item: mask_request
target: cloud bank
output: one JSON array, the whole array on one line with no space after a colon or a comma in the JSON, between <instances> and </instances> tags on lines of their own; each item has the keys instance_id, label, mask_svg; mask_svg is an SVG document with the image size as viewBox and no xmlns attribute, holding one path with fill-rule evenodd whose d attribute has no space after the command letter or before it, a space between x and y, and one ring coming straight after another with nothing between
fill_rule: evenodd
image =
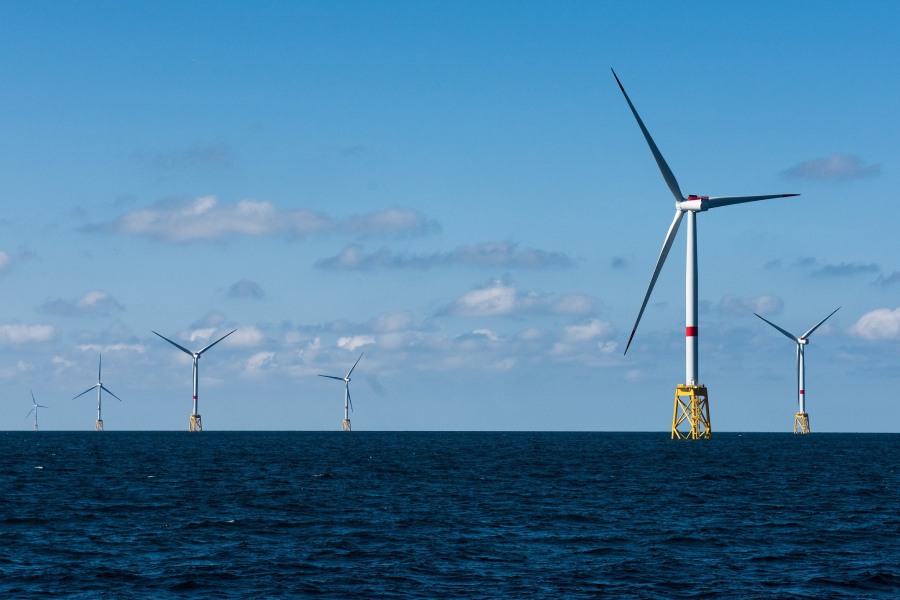
<instances>
[{"instance_id":1,"label":"cloud bank","mask_svg":"<svg viewBox=\"0 0 900 600\"><path fill-rule=\"evenodd\" d=\"M179 200L162 201L148 207L133 210L108 223L90 228L95 231L149 237L159 242L177 243L221 240L239 237L274 237L283 235L301 238L315 234L340 233L361 237L391 234L427 234L439 230L439 225L413 209L393 208L337 220L325 214L307 209L280 209L268 201L244 200L234 203L219 203L215 196L205 196L189 201Z\"/></svg>"},{"instance_id":2,"label":"cloud bank","mask_svg":"<svg viewBox=\"0 0 900 600\"><path fill-rule=\"evenodd\" d=\"M123 310L123 308L112 296L105 292L95 290L88 292L78 299L74 300L57 299L44 304L38 309L45 313L58 316L75 317L106 316L114 312Z\"/></svg>"},{"instance_id":3,"label":"cloud bank","mask_svg":"<svg viewBox=\"0 0 900 600\"><path fill-rule=\"evenodd\" d=\"M494 280L482 288L467 292L444 309L443 314L462 317L506 316L510 315L527 314L586 315L594 310L595 302L593 298L582 294L573 294L553 296L536 291L522 291L513 284L499 280Z\"/></svg>"},{"instance_id":4,"label":"cloud bank","mask_svg":"<svg viewBox=\"0 0 900 600\"><path fill-rule=\"evenodd\" d=\"M854 336L869 340L879 340L896 339L900 338L900 308L892 310L885 308L880 308L865 314L853 325L848 329L848 333Z\"/></svg>"},{"instance_id":5,"label":"cloud bank","mask_svg":"<svg viewBox=\"0 0 900 600\"><path fill-rule=\"evenodd\" d=\"M861 159L853 155L836 153L826 158L816 159L803 162L785 171L784 175L790 178L815 179L829 179L836 180L875 177L879 175L881 170L879 165L865 165Z\"/></svg>"},{"instance_id":6,"label":"cloud bank","mask_svg":"<svg viewBox=\"0 0 900 600\"><path fill-rule=\"evenodd\" d=\"M370 271L380 269L404 269L427 270L432 268L457 266L503 268L508 269L542 269L570 267L575 262L565 254L530 248L520 249L517 244L509 242L489 242L466 246L459 246L453 251L424 254L394 253L384 247L368 255L360 245L350 245L334 256L318 260L315 264L317 268L335 271Z\"/></svg>"}]
</instances>

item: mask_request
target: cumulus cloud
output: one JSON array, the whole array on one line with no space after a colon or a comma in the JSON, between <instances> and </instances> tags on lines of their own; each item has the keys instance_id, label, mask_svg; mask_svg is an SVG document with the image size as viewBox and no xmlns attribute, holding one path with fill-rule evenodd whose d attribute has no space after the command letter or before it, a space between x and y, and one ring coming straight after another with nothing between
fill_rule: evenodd
<instances>
[{"instance_id":1,"label":"cumulus cloud","mask_svg":"<svg viewBox=\"0 0 900 600\"><path fill-rule=\"evenodd\" d=\"M872 263L867 264L856 262L851 263L828 264L819 269L815 270L811 274L817 277L841 277L850 276L867 273L877 273L880 269L879 265Z\"/></svg>"},{"instance_id":2,"label":"cumulus cloud","mask_svg":"<svg viewBox=\"0 0 900 600\"><path fill-rule=\"evenodd\" d=\"M240 298L247 298L264 299L264 292L262 288L258 283L246 279L237 282L231 286L227 294L229 297Z\"/></svg>"},{"instance_id":3,"label":"cumulus cloud","mask_svg":"<svg viewBox=\"0 0 900 600\"><path fill-rule=\"evenodd\" d=\"M595 302L593 298L580 294L571 294L559 296L552 296L536 291L523 291L511 283L500 280L494 280L482 288L471 291L463 295L443 310L444 314L463 317L482 316L498 316L522 314L553 314L586 315L593 311Z\"/></svg>"},{"instance_id":4,"label":"cumulus cloud","mask_svg":"<svg viewBox=\"0 0 900 600\"><path fill-rule=\"evenodd\" d=\"M896 339L900 338L900 308L892 310L885 308L880 308L864 314L857 322L848 329L848 333L857 337L870 340L892 339Z\"/></svg>"},{"instance_id":5,"label":"cumulus cloud","mask_svg":"<svg viewBox=\"0 0 900 600\"><path fill-rule=\"evenodd\" d=\"M264 338L262 332L254 326L239 328L239 329L225 339L222 343L230 346L241 347L245 347L254 346L260 343Z\"/></svg>"},{"instance_id":6,"label":"cumulus cloud","mask_svg":"<svg viewBox=\"0 0 900 600\"><path fill-rule=\"evenodd\" d=\"M560 268L572 266L575 262L565 254L530 248L519 248L516 243L500 241L483 243L467 246L458 246L455 250L425 254L395 253L384 247L372 253L366 253L361 245L356 244L347 247L334 256L318 260L314 265L320 269L340 271L369 271L379 269L405 269L426 270L431 268L460 266L475 267L537 269Z\"/></svg>"},{"instance_id":7,"label":"cumulus cloud","mask_svg":"<svg viewBox=\"0 0 900 600\"><path fill-rule=\"evenodd\" d=\"M59 299L47 302L40 307L41 312L58 316L74 317L95 316L106 316L113 312L123 310L123 308L112 296L105 292L95 290L88 292L78 299L72 300Z\"/></svg>"},{"instance_id":8,"label":"cumulus cloud","mask_svg":"<svg viewBox=\"0 0 900 600\"><path fill-rule=\"evenodd\" d=\"M168 171L187 168L208 167L226 167L231 166L233 159L233 154L229 145L223 141L217 141L212 143L197 143L186 148L163 152L143 150L137 150L130 156L134 161L148 168L159 171Z\"/></svg>"},{"instance_id":9,"label":"cumulus cloud","mask_svg":"<svg viewBox=\"0 0 900 600\"><path fill-rule=\"evenodd\" d=\"M89 228L97 231L149 237L161 242L180 243L195 241L211 241L241 237L273 237L283 235L299 237L331 232L360 236L392 234L425 234L440 229L435 222L426 220L422 214L412 209L393 208L336 221L328 215L307 209L280 209L270 202L248 199L233 203L219 203L215 196L205 196L188 201L182 199L162 201L145 208L134 209L111 222Z\"/></svg>"},{"instance_id":10,"label":"cumulus cloud","mask_svg":"<svg viewBox=\"0 0 900 600\"><path fill-rule=\"evenodd\" d=\"M776 314L782 311L784 306L783 300L777 296L769 295L763 295L752 298L741 298L735 295L727 295L723 297L718 306L719 312L726 314L745 314L756 313L761 315L772 314Z\"/></svg>"},{"instance_id":11,"label":"cumulus cloud","mask_svg":"<svg viewBox=\"0 0 900 600\"><path fill-rule=\"evenodd\" d=\"M344 348L348 350L352 351L362 346L374 344L376 340L373 336L367 335L358 335L356 336L339 338L337 342L338 347Z\"/></svg>"},{"instance_id":12,"label":"cumulus cloud","mask_svg":"<svg viewBox=\"0 0 900 600\"><path fill-rule=\"evenodd\" d=\"M274 362L275 352L260 352L247 359L245 366L245 370L249 373L253 374L258 372L267 366L270 366Z\"/></svg>"},{"instance_id":13,"label":"cumulus cloud","mask_svg":"<svg viewBox=\"0 0 900 600\"><path fill-rule=\"evenodd\" d=\"M32 325L8 324L6 325L0 325L0 344L14 344L14 345L48 341L54 337L54 327L46 325Z\"/></svg>"},{"instance_id":14,"label":"cumulus cloud","mask_svg":"<svg viewBox=\"0 0 900 600\"><path fill-rule=\"evenodd\" d=\"M803 162L785 171L786 176L792 178L815 179L849 179L879 176L881 170L879 165L867 165L859 158L853 155L835 153L826 158L816 159Z\"/></svg>"}]
</instances>

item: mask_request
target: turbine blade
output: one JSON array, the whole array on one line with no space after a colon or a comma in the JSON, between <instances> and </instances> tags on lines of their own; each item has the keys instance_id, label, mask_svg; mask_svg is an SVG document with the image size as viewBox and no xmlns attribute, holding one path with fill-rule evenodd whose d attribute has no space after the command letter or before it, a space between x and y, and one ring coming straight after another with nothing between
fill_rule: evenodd
<instances>
[{"instance_id":1,"label":"turbine blade","mask_svg":"<svg viewBox=\"0 0 900 600\"><path fill-rule=\"evenodd\" d=\"M360 357L357 360L354 364L353 366L348 373L346 377L349 377L352 372L355 368L361 359L364 353L361 353Z\"/></svg>"},{"instance_id":2,"label":"turbine blade","mask_svg":"<svg viewBox=\"0 0 900 600\"><path fill-rule=\"evenodd\" d=\"M36 405L37 407L44 408L49 408L48 406L40 405Z\"/></svg>"},{"instance_id":3,"label":"turbine blade","mask_svg":"<svg viewBox=\"0 0 900 600\"><path fill-rule=\"evenodd\" d=\"M841 308L839 307L824 319L817 324L812 328L805 333L802 337L807 338L820 326L827 320L835 313Z\"/></svg>"},{"instance_id":4,"label":"turbine blade","mask_svg":"<svg viewBox=\"0 0 900 600\"><path fill-rule=\"evenodd\" d=\"M681 211L676 211L676 215L669 229L662 249L641 307L625 350L626 355L637 328L663 265L670 250L676 236L684 213Z\"/></svg>"},{"instance_id":5,"label":"turbine blade","mask_svg":"<svg viewBox=\"0 0 900 600\"><path fill-rule=\"evenodd\" d=\"M193 352L189 351L189 350L156 332L151 330L155 334L184 352L193 357Z\"/></svg>"},{"instance_id":6,"label":"turbine blade","mask_svg":"<svg viewBox=\"0 0 900 600\"><path fill-rule=\"evenodd\" d=\"M317 376L319 376L327 378L336 379L334 380L344 381L344 378L334 376L322 375L321 374Z\"/></svg>"},{"instance_id":7,"label":"turbine blade","mask_svg":"<svg viewBox=\"0 0 900 600\"><path fill-rule=\"evenodd\" d=\"M73 400L76 399L81 396L91 391L96 388L100 384L95 384L80 394L71 399Z\"/></svg>"},{"instance_id":8,"label":"turbine blade","mask_svg":"<svg viewBox=\"0 0 900 600\"><path fill-rule=\"evenodd\" d=\"M237 330L235 329L228 333L223 336L214 342L205 347L201 350L198 353L198 355L203 353L224 339L232 334Z\"/></svg>"},{"instance_id":9,"label":"turbine blade","mask_svg":"<svg viewBox=\"0 0 900 600\"><path fill-rule=\"evenodd\" d=\"M677 202L682 202L684 198L674 175L664 159L655 143L647 130L614 71L611 69L616 80L648 144L660 170L670 190L675 197Z\"/></svg>"},{"instance_id":10,"label":"turbine blade","mask_svg":"<svg viewBox=\"0 0 900 600\"><path fill-rule=\"evenodd\" d=\"M36 400L34 396L33 391L30 391L33 399L33 404L37 405L36 404Z\"/></svg>"},{"instance_id":11,"label":"turbine blade","mask_svg":"<svg viewBox=\"0 0 900 600\"><path fill-rule=\"evenodd\" d=\"M797 338L785 330L781 328L757 314L754 313L757 317L764 321L796 343L800 342Z\"/></svg>"},{"instance_id":12,"label":"turbine blade","mask_svg":"<svg viewBox=\"0 0 900 600\"><path fill-rule=\"evenodd\" d=\"M113 393L104 386L102 384L100 389L106 392L121 402L121 399L119 398Z\"/></svg>"},{"instance_id":13,"label":"turbine blade","mask_svg":"<svg viewBox=\"0 0 900 600\"><path fill-rule=\"evenodd\" d=\"M743 203L776 198L781 198L798 196L801 194L776 194L774 195L751 196L735 197L711 197L705 200L704 203L708 209L725 206Z\"/></svg>"},{"instance_id":14,"label":"turbine blade","mask_svg":"<svg viewBox=\"0 0 900 600\"><path fill-rule=\"evenodd\" d=\"M101 382L102 380L101 374L102 370L102 353L99 358L98 371L98 382Z\"/></svg>"},{"instance_id":15,"label":"turbine blade","mask_svg":"<svg viewBox=\"0 0 900 600\"><path fill-rule=\"evenodd\" d=\"M25 418L27 419L35 409L37 405L36 405L34 406L33 406L26 416Z\"/></svg>"},{"instance_id":16,"label":"turbine blade","mask_svg":"<svg viewBox=\"0 0 900 600\"><path fill-rule=\"evenodd\" d=\"M347 384L347 388L346 389L347 393L347 397L348 399L351 412L353 412L352 398L349 392L349 384Z\"/></svg>"}]
</instances>

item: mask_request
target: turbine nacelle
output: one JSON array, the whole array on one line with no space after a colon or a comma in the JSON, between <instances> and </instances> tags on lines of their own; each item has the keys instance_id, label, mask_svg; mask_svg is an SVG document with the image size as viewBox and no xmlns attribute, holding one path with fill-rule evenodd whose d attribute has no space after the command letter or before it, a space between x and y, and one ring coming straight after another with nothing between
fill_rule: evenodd
<instances>
[{"instance_id":1,"label":"turbine nacelle","mask_svg":"<svg viewBox=\"0 0 900 600\"><path fill-rule=\"evenodd\" d=\"M807 345L809 342L810 341L806 338L800 338L796 341L801 345Z\"/></svg>"},{"instance_id":2,"label":"turbine nacelle","mask_svg":"<svg viewBox=\"0 0 900 600\"><path fill-rule=\"evenodd\" d=\"M676 209L682 212L700 212L707 211L709 208L708 203L709 197L698 196L694 195L689 195L687 199L681 202L676 202Z\"/></svg>"}]
</instances>

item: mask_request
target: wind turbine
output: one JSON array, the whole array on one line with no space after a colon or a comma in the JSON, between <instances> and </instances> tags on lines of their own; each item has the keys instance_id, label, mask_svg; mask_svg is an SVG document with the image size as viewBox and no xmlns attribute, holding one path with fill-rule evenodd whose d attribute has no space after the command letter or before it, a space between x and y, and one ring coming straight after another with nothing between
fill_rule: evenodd
<instances>
[{"instance_id":1,"label":"wind turbine","mask_svg":"<svg viewBox=\"0 0 900 600\"><path fill-rule=\"evenodd\" d=\"M364 353L361 353L360 357L359 357L345 377L340 377L324 375L319 375L319 376L333 379L345 382L345 408L342 431L351 431L351 427L348 410L348 404L351 411L352 409L352 402L349 391L349 383L351 380L350 376L362 357Z\"/></svg>"},{"instance_id":2,"label":"wind turbine","mask_svg":"<svg viewBox=\"0 0 900 600\"><path fill-rule=\"evenodd\" d=\"M155 334L179 349L192 357L193 361L193 407L189 427L189 431L202 431L201 417L198 413L198 381L199 377L198 370L198 362L202 354L227 337L237 331L235 329L197 352L192 352L180 345L156 332L151 330Z\"/></svg>"},{"instance_id":3,"label":"wind turbine","mask_svg":"<svg viewBox=\"0 0 900 600\"><path fill-rule=\"evenodd\" d=\"M26 416L26 420L30 416L33 411L34 413L34 422L33 431L38 431L37 412L37 408L50 408L45 406L37 404L34 398L33 391L31 393L33 400L33 405L31 409Z\"/></svg>"},{"instance_id":4,"label":"wind turbine","mask_svg":"<svg viewBox=\"0 0 900 600\"><path fill-rule=\"evenodd\" d=\"M668 231L625 351L627 353L658 277L676 236L683 217L687 215L686 307L686 383L677 385L673 417L672 438L687 439L707 438L711 437L707 389L699 383L698 366L698 291L696 214L714 208L768 199L795 196L800 194L776 194L772 195L712 197L693 195L683 196L675 177L643 123L614 71L612 72L647 142L665 181L675 200L676 213ZM686 421L691 424L691 432L681 433L677 426Z\"/></svg>"},{"instance_id":5,"label":"wind turbine","mask_svg":"<svg viewBox=\"0 0 900 600\"><path fill-rule=\"evenodd\" d=\"M73 400L89 392L95 388L97 388L98 394L98 415L95 426L95 431L103 431L104 429L101 413L101 396L103 391L105 391L113 397L121 402L121 400L101 383L102 357L101 354L98 369L98 382L80 394L73 398Z\"/></svg>"},{"instance_id":6,"label":"wind turbine","mask_svg":"<svg viewBox=\"0 0 900 600\"><path fill-rule=\"evenodd\" d=\"M794 433L806 434L810 432L808 415L805 409L805 347L808 343L809 336L821 325L841 308L838 308L798 338L766 319L755 313L754 314L797 344L797 371L798 401L799 411L795 416Z\"/></svg>"}]
</instances>

